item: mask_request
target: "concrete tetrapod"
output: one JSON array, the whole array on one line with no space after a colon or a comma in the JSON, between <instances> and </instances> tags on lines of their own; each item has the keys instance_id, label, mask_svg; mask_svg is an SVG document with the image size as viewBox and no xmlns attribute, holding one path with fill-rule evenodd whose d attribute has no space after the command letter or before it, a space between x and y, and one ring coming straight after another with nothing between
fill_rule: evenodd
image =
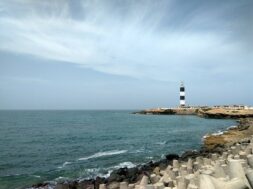
<instances>
[{"instance_id":1,"label":"concrete tetrapod","mask_svg":"<svg viewBox=\"0 0 253 189\"><path fill-rule=\"evenodd\" d=\"M120 182L120 189L128 189L128 183L126 182Z\"/></svg>"},{"instance_id":2,"label":"concrete tetrapod","mask_svg":"<svg viewBox=\"0 0 253 189\"><path fill-rule=\"evenodd\" d=\"M222 181L218 179L212 177L211 179L213 182L216 188L217 189L249 189L249 187L245 184L243 180L239 178L235 178L227 182Z\"/></svg>"},{"instance_id":3,"label":"concrete tetrapod","mask_svg":"<svg viewBox=\"0 0 253 189\"><path fill-rule=\"evenodd\" d=\"M216 188L215 187L215 186L212 181L210 176L208 175L203 175L205 174L201 175L200 175L199 179L200 183L200 189L218 189Z\"/></svg>"},{"instance_id":4,"label":"concrete tetrapod","mask_svg":"<svg viewBox=\"0 0 253 189\"><path fill-rule=\"evenodd\" d=\"M246 173L246 178L247 178L249 183L252 189L253 187L253 170L251 170Z\"/></svg>"},{"instance_id":5,"label":"concrete tetrapod","mask_svg":"<svg viewBox=\"0 0 253 189\"><path fill-rule=\"evenodd\" d=\"M251 154L247 156L247 160L249 165L250 165L251 168L253 168L253 155Z\"/></svg>"},{"instance_id":6,"label":"concrete tetrapod","mask_svg":"<svg viewBox=\"0 0 253 189\"><path fill-rule=\"evenodd\" d=\"M106 189L106 184L100 184L99 187L99 189Z\"/></svg>"},{"instance_id":7,"label":"concrete tetrapod","mask_svg":"<svg viewBox=\"0 0 253 189\"><path fill-rule=\"evenodd\" d=\"M245 173L241 164L241 161L239 160L235 160L231 159L228 161L229 171L229 176L231 179L236 178L241 178L248 187L250 188L249 182L248 181L245 175Z\"/></svg>"},{"instance_id":8,"label":"concrete tetrapod","mask_svg":"<svg viewBox=\"0 0 253 189\"><path fill-rule=\"evenodd\" d=\"M159 182L155 184L154 183L154 188L157 189L164 189L164 184Z\"/></svg>"},{"instance_id":9,"label":"concrete tetrapod","mask_svg":"<svg viewBox=\"0 0 253 189\"><path fill-rule=\"evenodd\" d=\"M141 180L140 185L141 186L146 186L148 184L149 180L149 178L145 175L144 175Z\"/></svg>"},{"instance_id":10,"label":"concrete tetrapod","mask_svg":"<svg viewBox=\"0 0 253 189\"><path fill-rule=\"evenodd\" d=\"M136 184L129 184L128 187L128 189L134 189L135 185Z\"/></svg>"}]
</instances>

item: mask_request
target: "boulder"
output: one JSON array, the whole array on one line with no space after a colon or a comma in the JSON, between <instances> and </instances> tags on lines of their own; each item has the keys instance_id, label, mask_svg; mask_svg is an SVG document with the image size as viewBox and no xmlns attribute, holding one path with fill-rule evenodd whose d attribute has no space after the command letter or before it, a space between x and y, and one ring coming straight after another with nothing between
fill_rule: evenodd
<instances>
[{"instance_id":1,"label":"boulder","mask_svg":"<svg viewBox=\"0 0 253 189\"><path fill-rule=\"evenodd\" d=\"M133 183L137 181L138 176L140 173L138 168L136 167L132 167L134 168L129 168L126 176L129 183Z\"/></svg>"},{"instance_id":2,"label":"boulder","mask_svg":"<svg viewBox=\"0 0 253 189\"><path fill-rule=\"evenodd\" d=\"M113 182L114 181L119 182L126 181L130 183L136 182L138 177L138 176L140 173L139 169L137 167L131 168L128 169L126 166L125 168L121 168L116 170L111 173L108 179L109 182Z\"/></svg>"},{"instance_id":3,"label":"boulder","mask_svg":"<svg viewBox=\"0 0 253 189\"><path fill-rule=\"evenodd\" d=\"M191 151L187 151L182 154L180 159L184 161L186 161L190 158L193 159L199 156L201 154L199 152L194 150L189 150Z\"/></svg>"},{"instance_id":4,"label":"boulder","mask_svg":"<svg viewBox=\"0 0 253 189\"><path fill-rule=\"evenodd\" d=\"M169 154L165 156L168 161L171 161L175 159L178 160L179 159L179 155L177 154Z\"/></svg>"}]
</instances>

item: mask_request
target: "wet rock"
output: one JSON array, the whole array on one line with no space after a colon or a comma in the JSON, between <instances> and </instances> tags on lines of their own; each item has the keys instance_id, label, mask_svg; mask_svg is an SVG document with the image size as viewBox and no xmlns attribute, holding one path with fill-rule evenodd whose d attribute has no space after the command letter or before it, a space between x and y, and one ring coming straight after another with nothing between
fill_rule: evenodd
<instances>
[{"instance_id":1,"label":"wet rock","mask_svg":"<svg viewBox=\"0 0 253 189\"><path fill-rule=\"evenodd\" d=\"M225 146L223 144L219 144L215 146L215 147L212 151L212 153L216 153L221 154L223 154L221 153L225 151Z\"/></svg>"},{"instance_id":2,"label":"wet rock","mask_svg":"<svg viewBox=\"0 0 253 189\"><path fill-rule=\"evenodd\" d=\"M127 174L127 181L130 183L136 182L139 174L140 174L139 169L136 167L132 168L129 168Z\"/></svg>"},{"instance_id":3,"label":"wet rock","mask_svg":"<svg viewBox=\"0 0 253 189\"><path fill-rule=\"evenodd\" d=\"M57 183L55 189L78 189L78 182L76 181L66 181L62 183Z\"/></svg>"},{"instance_id":4,"label":"wet rock","mask_svg":"<svg viewBox=\"0 0 253 189\"><path fill-rule=\"evenodd\" d=\"M128 172L128 168L126 167L122 168L120 168L117 170L116 171L117 174L120 175L126 175Z\"/></svg>"},{"instance_id":5,"label":"wet rock","mask_svg":"<svg viewBox=\"0 0 253 189\"><path fill-rule=\"evenodd\" d=\"M158 165L157 163L157 165L152 161L148 162L150 163L145 164L140 167L140 171L141 173L146 172L152 172L152 171L156 165L157 167Z\"/></svg>"},{"instance_id":6,"label":"wet rock","mask_svg":"<svg viewBox=\"0 0 253 189\"><path fill-rule=\"evenodd\" d=\"M69 184L69 189L77 189L78 183L77 181L74 181Z\"/></svg>"},{"instance_id":7,"label":"wet rock","mask_svg":"<svg viewBox=\"0 0 253 189\"><path fill-rule=\"evenodd\" d=\"M137 167L131 168L130 168L124 167L126 168L121 168L112 172L109 177L108 180L108 182L120 182L125 181L131 183L136 182L141 172Z\"/></svg>"},{"instance_id":8,"label":"wet rock","mask_svg":"<svg viewBox=\"0 0 253 189\"><path fill-rule=\"evenodd\" d=\"M171 161L175 159L179 159L179 155L177 154L169 154L165 156L168 161Z\"/></svg>"},{"instance_id":9,"label":"wet rock","mask_svg":"<svg viewBox=\"0 0 253 189\"><path fill-rule=\"evenodd\" d=\"M114 182L112 181L121 182L124 180L128 180L127 175L128 177L128 169L126 166L125 168L121 168L117 170L114 170L110 175L108 179L109 182Z\"/></svg>"},{"instance_id":10,"label":"wet rock","mask_svg":"<svg viewBox=\"0 0 253 189\"><path fill-rule=\"evenodd\" d=\"M48 186L48 183L39 183L32 185L33 188L37 188L44 187Z\"/></svg>"},{"instance_id":11,"label":"wet rock","mask_svg":"<svg viewBox=\"0 0 253 189\"><path fill-rule=\"evenodd\" d=\"M187 161L189 158L195 158L200 155L198 151L192 150L184 152L181 156L181 158L183 161Z\"/></svg>"},{"instance_id":12,"label":"wet rock","mask_svg":"<svg viewBox=\"0 0 253 189\"><path fill-rule=\"evenodd\" d=\"M158 165L160 169L165 169L168 165L170 161L166 160L168 159L163 159L159 161L158 160Z\"/></svg>"},{"instance_id":13,"label":"wet rock","mask_svg":"<svg viewBox=\"0 0 253 189\"><path fill-rule=\"evenodd\" d=\"M69 187L68 183L57 183L57 184L55 189L69 189Z\"/></svg>"}]
</instances>

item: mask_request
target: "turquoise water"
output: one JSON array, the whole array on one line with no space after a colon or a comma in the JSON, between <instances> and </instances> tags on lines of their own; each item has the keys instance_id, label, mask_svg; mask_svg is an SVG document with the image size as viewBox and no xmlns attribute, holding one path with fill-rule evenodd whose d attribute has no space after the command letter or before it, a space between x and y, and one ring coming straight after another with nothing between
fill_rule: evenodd
<instances>
[{"instance_id":1,"label":"turquoise water","mask_svg":"<svg viewBox=\"0 0 253 189\"><path fill-rule=\"evenodd\" d=\"M191 149L199 149L202 142L201 139L205 133L222 130L236 123L231 120L225 120L205 119L194 116L181 116L173 115L169 116L161 115L137 115L131 114L131 111L0 111L0 188L12 189L13 188L19 188L43 181L72 178L89 178L98 175L106 175L112 170L121 167L127 166L129 167L152 160L157 160L169 153L181 153L186 150Z\"/></svg>"}]
</instances>

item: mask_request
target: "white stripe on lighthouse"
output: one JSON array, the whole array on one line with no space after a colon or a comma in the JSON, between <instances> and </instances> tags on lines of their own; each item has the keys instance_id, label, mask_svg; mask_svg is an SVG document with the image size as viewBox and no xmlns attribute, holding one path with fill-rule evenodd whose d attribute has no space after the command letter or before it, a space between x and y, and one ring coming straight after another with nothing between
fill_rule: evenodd
<instances>
[{"instance_id":1,"label":"white stripe on lighthouse","mask_svg":"<svg viewBox=\"0 0 253 189\"><path fill-rule=\"evenodd\" d=\"M185 96L185 92L180 92L180 96Z\"/></svg>"},{"instance_id":2,"label":"white stripe on lighthouse","mask_svg":"<svg viewBox=\"0 0 253 189\"><path fill-rule=\"evenodd\" d=\"M182 105L180 106L185 105L185 100L180 100L180 105Z\"/></svg>"}]
</instances>

